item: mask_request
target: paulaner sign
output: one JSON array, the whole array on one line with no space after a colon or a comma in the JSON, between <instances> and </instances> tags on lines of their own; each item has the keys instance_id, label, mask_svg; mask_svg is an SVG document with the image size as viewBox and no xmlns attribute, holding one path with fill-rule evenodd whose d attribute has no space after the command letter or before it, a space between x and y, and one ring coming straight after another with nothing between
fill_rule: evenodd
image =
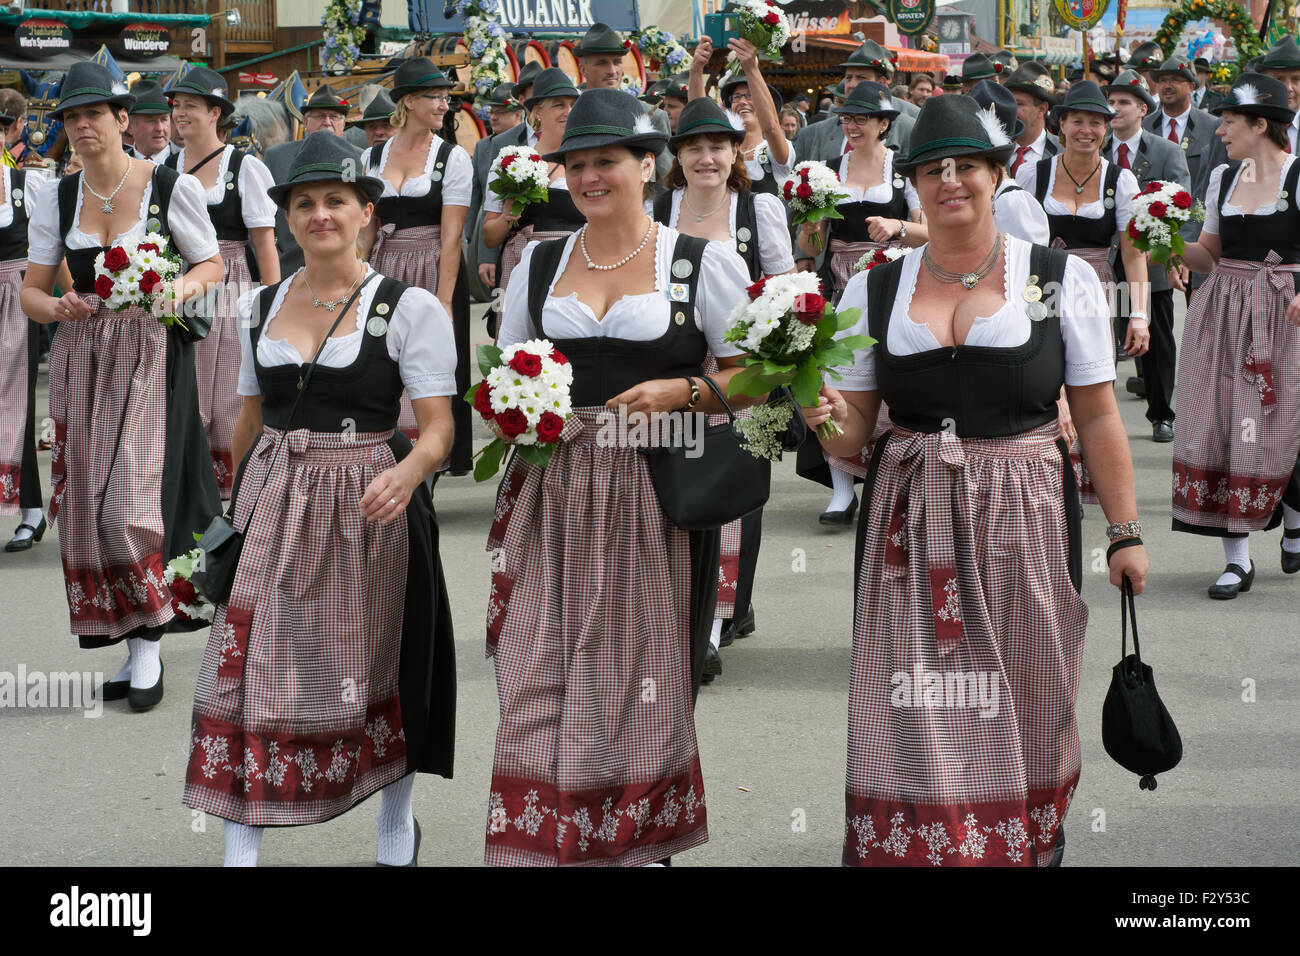
<instances>
[{"instance_id":1,"label":"paulaner sign","mask_svg":"<svg viewBox=\"0 0 1300 956\"><path fill-rule=\"evenodd\" d=\"M597 22L602 22L619 31L628 32L641 28L635 0L499 0L498 16L503 28L511 33L528 33L533 32L583 34ZM408 0L408 19L410 29L418 34L463 33L463 19L455 16L446 0Z\"/></svg>"}]
</instances>

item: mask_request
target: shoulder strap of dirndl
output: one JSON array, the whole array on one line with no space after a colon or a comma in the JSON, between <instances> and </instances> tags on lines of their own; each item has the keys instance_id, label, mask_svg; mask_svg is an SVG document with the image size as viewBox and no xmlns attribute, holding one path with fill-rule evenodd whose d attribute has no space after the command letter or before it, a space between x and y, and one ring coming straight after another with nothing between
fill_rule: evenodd
<instances>
[{"instance_id":1,"label":"shoulder strap of dirndl","mask_svg":"<svg viewBox=\"0 0 1300 956\"><path fill-rule=\"evenodd\" d=\"M268 314L281 285L291 280L287 278L276 284L265 287L254 299L252 305L252 314L250 318L250 343L255 354L265 322L265 318Z\"/></svg>"},{"instance_id":2,"label":"shoulder strap of dirndl","mask_svg":"<svg viewBox=\"0 0 1300 956\"><path fill-rule=\"evenodd\" d=\"M1004 194L1017 191L1026 191L1021 187L1014 183L1009 183L1002 191L1003 196Z\"/></svg>"},{"instance_id":3,"label":"shoulder strap of dirndl","mask_svg":"<svg viewBox=\"0 0 1300 956\"><path fill-rule=\"evenodd\" d=\"M1221 217L1238 170L1241 165L1239 161L1229 161L1220 180L1219 195L1216 199Z\"/></svg>"},{"instance_id":4,"label":"shoulder strap of dirndl","mask_svg":"<svg viewBox=\"0 0 1300 956\"><path fill-rule=\"evenodd\" d=\"M440 206L442 201L442 190L448 158L454 145L450 141L443 139L435 156L435 170L442 170L444 175L432 178L428 199L432 200L435 195Z\"/></svg>"},{"instance_id":5,"label":"shoulder strap of dirndl","mask_svg":"<svg viewBox=\"0 0 1300 956\"><path fill-rule=\"evenodd\" d=\"M1050 179L1052 159L1046 156L1037 162L1036 169L1035 197L1041 205L1045 200Z\"/></svg>"},{"instance_id":6,"label":"shoulder strap of dirndl","mask_svg":"<svg viewBox=\"0 0 1300 956\"><path fill-rule=\"evenodd\" d=\"M1062 290L1060 294L1045 296L1042 301L1048 310L1048 317L1059 317L1065 271L1068 263L1069 255L1065 250L1055 249L1040 245L1033 245L1030 252L1030 273L1039 277L1039 287Z\"/></svg>"},{"instance_id":7,"label":"shoulder strap of dirndl","mask_svg":"<svg viewBox=\"0 0 1300 956\"><path fill-rule=\"evenodd\" d=\"M668 190L664 190L657 195L653 201L653 217L655 221L663 225L670 225L671 210L673 191Z\"/></svg>"},{"instance_id":8,"label":"shoulder strap of dirndl","mask_svg":"<svg viewBox=\"0 0 1300 956\"><path fill-rule=\"evenodd\" d=\"M389 317L394 316L399 301L410 285L399 280L388 277L383 277L375 291L370 308L372 312L377 304L383 303L387 305Z\"/></svg>"},{"instance_id":9,"label":"shoulder strap of dirndl","mask_svg":"<svg viewBox=\"0 0 1300 956\"><path fill-rule=\"evenodd\" d=\"M227 172L233 174L232 181L236 183L234 192L239 192L239 179L240 173L246 154L238 148L234 148L227 168Z\"/></svg>"},{"instance_id":10,"label":"shoulder strap of dirndl","mask_svg":"<svg viewBox=\"0 0 1300 956\"><path fill-rule=\"evenodd\" d=\"M149 231L157 231L166 236L170 236L168 221L168 215L171 194L181 174L172 168L164 166L155 166L152 175L153 185L151 206L156 204L158 208L158 213L149 212L146 222L147 229L154 218L158 221L158 229Z\"/></svg>"},{"instance_id":11,"label":"shoulder strap of dirndl","mask_svg":"<svg viewBox=\"0 0 1300 956\"><path fill-rule=\"evenodd\" d=\"M742 227L749 230L749 241L743 241L745 248L740 254L745 261L752 281L758 281L762 276L762 266L759 255L759 240L756 210L756 196L754 192L747 190L738 195L736 219L737 237ZM738 237L737 245L738 251L742 241Z\"/></svg>"},{"instance_id":12,"label":"shoulder strap of dirndl","mask_svg":"<svg viewBox=\"0 0 1300 956\"><path fill-rule=\"evenodd\" d=\"M11 226L20 227L28 221L28 212L29 202L22 202L18 204L14 204L10 195L10 204L13 211L13 221ZM26 170L20 169L10 169L10 193L15 189L20 190L22 195L26 195Z\"/></svg>"},{"instance_id":13,"label":"shoulder strap of dirndl","mask_svg":"<svg viewBox=\"0 0 1300 956\"><path fill-rule=\"evenodd\" d=\"M868 301L868 320L869 334L880 343L884 342L893 305L901 278L902 264L902 256L900 258L871 269L867 279Z\"/></svg>"},{"instance_id":14,"label":"shoulder strap of dirndl","mask_svg":"<svg viewBox=\"0 0 1300 956\"><path fill-rule=\"evenodd\" d=\"M161 165L172 170L177 170L179 158L179 151L172 151Z\"/></svg>"},{"instance_id":15,"label":"shoulder strap of dirndl","mask_svg":"<svg viewBox=\"0 0 1300 956\"><path fill-rule=\"evenodd\" d=\"M1109 208L1105 208L1105 214L1112 223L1112 231L1113 233L1117 214L1118 204L1114 201L1121 167L1116 163L1109 163L1103 184L1102 199L1110 198L1112 202Z\"/></svg>"},{"instance_id":16,"label":"shoulder strap of dirndl","mask_svg":"<svg viewBox=\"0 0 1300 956\"><path fill-rule=\"evenodd\" d=\"M382 158L382 154L385 144L381 143L370 148L368 154L366 165L367 171L373 173L377 176Z\"/></svg>"},{"instance_id":17,"label":"shoulder strap of dirndl","mask_svg":"<svg viewBox=\"0 0 1300 956\"><path fill-rule=\"evenodd\" d=\"M60 239L66 244L66 238L72 227L76 206L77 191L80 187L81 173L63 177L59 182L57 195L59 216L59 231Z\"/></svg>"},{"instance_id":18,"label":"shoulder strap of dirndl","mask_svg":"<svg viewBox=\"0 0 1300 956\"><path fill-rule=\"evenodd\" d=\"M679 261L684 260L690 263L691 268L686 281L687 286L686 313L694 319L698 282L702 269L702 258L709 241L699 237L689 236L683 233L678 233L671 260L670 271L674 269Z\"/></svg>"},{"instance_id":19,"label":"shoulder strap of dirndl","mask_svg":"<svg viewBox=\"0 0 1300 956\"><path fill-rule=\"evenodd\" d=\"M540 242L534 250L531 259L528 280L528 309L534 332L536 338L546 338L543 330L542 315L545 302L549 289L557 271L567 239L562 238Z\"/></svg>"}]
</instances>

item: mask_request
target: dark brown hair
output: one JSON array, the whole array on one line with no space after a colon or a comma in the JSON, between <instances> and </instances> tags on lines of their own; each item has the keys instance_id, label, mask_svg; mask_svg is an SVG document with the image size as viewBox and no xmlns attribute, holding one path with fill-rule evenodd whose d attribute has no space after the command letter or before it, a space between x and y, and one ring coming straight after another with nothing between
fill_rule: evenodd
<instances>
[{"instance_id":1,"label":"dark brown hair","mask_svg":"<svg viewBox=\"0 0 1300 956\"><path fill-rule=\"evenodd\" d=\"M738 192L749 190L752 184L742 156L739 151L727 178L727 189ZM684 188L687 184L684 172L676 155L674 154L671 167L664 180L664 188L670 190ZM723 139L733 142L732 138L720 133L701 133L684 140L678 144L678 148L694 139L701 137L712 140Z\"/></svg>"}]
</instances>

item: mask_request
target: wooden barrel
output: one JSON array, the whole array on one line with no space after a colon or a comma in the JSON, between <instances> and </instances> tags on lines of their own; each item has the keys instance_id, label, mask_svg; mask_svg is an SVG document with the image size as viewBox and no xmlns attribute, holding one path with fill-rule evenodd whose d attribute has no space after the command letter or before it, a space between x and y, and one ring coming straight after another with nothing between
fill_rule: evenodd
<instances>
[{"instance_id":1,"label":"wooden barrel","mask_svg":"<svg viewBox=\"0 0 1300 956\"><path fill-rule=\"evenodd\" d=\"M561 69L576 86L583 80L577 58L573 52L573 42L565 40L566 41L553 41L545 44L545 52L552 66Z\"/></svg>"},{"instance_id":2,"label":"wooden barrel","mask_svg":"<svg viewBox=\"0 0 1300 956\"><path fill-rule=\"evenodd\" d=\"M463 101L454 112L453 119L455 130L455 142L464 148L472 155L478 142L488 134L487 129L484 124L474 113L470 103Z\"/></svg>"},{"instance_id":3,"label":"wooden barrel","mask_svg":"<svg viewBox=\"0 0 1300 956\"><path fill-rule=\"evenodd\" d=\"M540 43L533 40L518 39L509 44L512 54L521 70L528 62L537 62L542 69L551 67L551 62L544 46Z\"/></svg>"},{"instance_id":4,"label":"wooden barrel","mask_svg":"<svg viewBox=\"0 0 1300 956\"><path fill-rule=\"evenodd\" d=\"M640 50L634 43L627 51L623 58L624 74L634 79L643 92L646 87L646 71Z\"/></svg>"},{"instance_id":5,"label":"wooden barrel","mask_svg":"<svg viewBox=\"0 0 1300 956\"><path fill-rule=\"evenodd\" d=\"M508 43L505 48L508 65L509 82L512 84L517 81L521 64L517 57L514 49Z\"/></svg>"},{"instance_id":6,"label":"wooden barrel","mask_svg":"<svg viewBox=\"0 0 1300 956\"><path fill-rule=\"evenodd\" d=\"M465 65L449 67L443 66L439 67L460 85L468 87L471 81L472 63L469 57L468 49L461 35L447 35L433 38L428 42L426 55L437 65L440 57L447 57L455 55L465 58Z\"/></svg>"}]
</instances>

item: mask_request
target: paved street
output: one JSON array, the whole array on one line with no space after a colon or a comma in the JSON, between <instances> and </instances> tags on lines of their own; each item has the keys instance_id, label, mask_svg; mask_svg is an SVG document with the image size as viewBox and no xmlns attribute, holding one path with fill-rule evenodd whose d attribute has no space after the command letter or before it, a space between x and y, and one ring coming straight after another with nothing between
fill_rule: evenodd
<instances>
[{"instance_id":1,"label":"paved street","mask_svg":"<svg viewBox=\"0 0 1300 956\"><path fill-rule=\"evenodd\" d=\"M1100 742L1100 709L1119 650L1118 594L1091 565L1105 545L1103 518L1096 507L1084 512L1084 596L1091 610L1078 710L1084 758L1082 779L1066 823L1066 865L1294 865L1300 786L1295 734L1300 710L1300 576L1283 577L1278 563L1279 532L1252 536L1252 555L1259 569L1252 591L1229 603L1211 602L1204 592L1225 564L1218 540L1169 532L1170 445L1153 445L1141 404L1122 392L1133 364L1120 364L1120 405L1132 445L1152 575L1138 606L1143 652L1185 740L1184 763L1149 793L1105 755ZM774 470L755 595L758 633L723 650L724 674L701 694L696 716L708 799L711 841L677 859L678 865L837 865L843 836L843 785L852 606L852 532L823 530L816 520L829 498L822 488L797 478L789 460ZM73 710L0 709L0 864L219 865L223 851L221 821L197 819L180 804L194 683L207 632L165 638L166 698L152 713L134 715L123 701L107 704L97 720ZM455 614L459 688L457 771L454 781L422 775L415 786L415 811L423 830L421 864L480 865L497 710L492 668L483 651L489 568L484 546L495 488L465 477L441 481L437 493L444 564ZM56 535L53 530L27 555L0 554L0 672L89 670L112 677L124 660L124 650L80 651L69 632ZM375 859L375 800L323 826L270 831L262 844L262 865L369 865ZM0 531L6 541L17 519L4 519ZM48 492L48 451L40 455ZM38 415L46 408L44 373Z\"/></svg>"}]
</instances>

